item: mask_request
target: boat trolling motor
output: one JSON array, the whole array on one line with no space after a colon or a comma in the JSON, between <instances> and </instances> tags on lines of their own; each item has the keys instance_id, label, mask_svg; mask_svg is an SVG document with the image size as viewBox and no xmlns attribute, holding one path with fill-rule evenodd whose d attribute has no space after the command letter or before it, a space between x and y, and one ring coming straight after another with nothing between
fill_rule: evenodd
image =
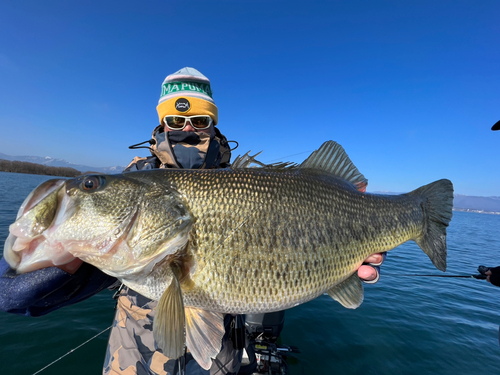
<instances>
[{"instance_id":1,"label":"boat trolling motor","mask_svg":"<svg viewBox=\"0 0 500 375\"><path fill-rule=\"evenodd\" d=\"M285 311L276 312L263 314L246 314L244 317L244 329L246 332L245 351L243 363L238 373L240 375L258 375L262 374L275 375L283 375L288 374L288 367L287 360L290 356L295 358L294 353L301 353L297 347L277 344L277 342L284 325Z\"/></svg>"}]
</instances>

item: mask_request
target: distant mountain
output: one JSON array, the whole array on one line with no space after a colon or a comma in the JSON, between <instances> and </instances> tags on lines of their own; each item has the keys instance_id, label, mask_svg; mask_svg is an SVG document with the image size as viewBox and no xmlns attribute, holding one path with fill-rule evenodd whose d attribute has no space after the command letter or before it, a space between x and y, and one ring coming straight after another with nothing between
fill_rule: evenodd
<instances>
[{"instance_id":1,"label":"distant mountain","mask_svg":"<svg viewBox=\"0 0 500 375\"><path fill-rule=\"evenodd\" d=\"M123 166L101 167L95 167L77 164L69 162L63 159L56 159L51 157L27 156L13 156L1 153L0 154L0 159L3 159L13 161L21 161L45 165L49 166L60 167L70 167L82 172L87 172L89 171L102 173L111 174L121 173L125 167Z\"/></svg>"},{"instance_id":2,"label":"distant mountain","mask_svg":"<svg viewBox=\"0 0 500 375\"><path fill-rule=\"evenodd\" d=\"M454 208L458 210L465 211L473 211L493 213L500 213L500 197L496 196L488 197L474 196L470 196L455 194L454 199Z\"/></svg>"}]
</instances>

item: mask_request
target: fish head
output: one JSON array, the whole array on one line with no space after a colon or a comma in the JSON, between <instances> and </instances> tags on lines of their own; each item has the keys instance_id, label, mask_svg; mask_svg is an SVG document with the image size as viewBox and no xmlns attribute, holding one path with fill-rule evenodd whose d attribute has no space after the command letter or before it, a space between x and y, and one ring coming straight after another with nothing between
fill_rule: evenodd
<instances>
[{"instance_id":1,"label":"fish head","mask_svg":"<svg viewBox=\"0 0 500 375\"><path fill-rule=\"evenodd\" d=\"M9 236L5 244L4 256L8 263L20 274L49 266L57 266L61 268L77 259L92 264L108 274L117 277L129 275L142 275L149 272L156 263L185 246L192 223L191 215L176 192L153 181L130 178L124 175L107 175L91 174L68 180L50 180L37 187L26 199L20 209L16 220L9 228Z\"/></svg>"}]
</instances>

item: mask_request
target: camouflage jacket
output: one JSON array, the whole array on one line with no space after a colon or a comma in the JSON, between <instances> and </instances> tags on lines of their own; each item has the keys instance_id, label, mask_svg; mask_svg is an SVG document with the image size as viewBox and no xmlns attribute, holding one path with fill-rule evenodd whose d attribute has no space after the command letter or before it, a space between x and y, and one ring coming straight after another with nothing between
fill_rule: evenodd
<instances>
[{"instance_id":1,"label":"camouflage jacket","mask_svg":"<svg viewBox=\"0 0 500 375\"><path fill-rule=\"evenodd\" d=\"M147 141L128 147L133 149L140 148L148 148L152 155L148 157L135 157L130 164L126 167L125 172L161 168L187 168L200 169L223 168L230 166L231 151L226 137L215 127L215 135L185 132L170 132L170 134L176 133L174 137L167 138L167 134L163 130L163 126L159 125L153 130L151 139ZM182 140L175 137L180 134L189 138ZM148 142L151 146L139 146Z\"/></svg>"},{"instance_id":2,"label":"camouflage jacket","mask_svg":"<svg viewBox=\"0 0 500 375\"><path fill-rule=\"evenodd\" d=\"M108 343L103 371L104 375L172 375L178 373L178 361L168 359L155 344L152 329L157 302L150 300L128 288L124 288L118 296L115 318ZM233 349L233 344L229 336L229 327L232 317L228 315L225 320L226 333L223 339L222 349L209 371L202 369L188 352L186 356L186 375L216 375L236 374L241 364L242 351Z\"/></svg>"},{"instance_id":3,"label":"camouflage jacket","mask_svg":"<svg viewBox=\"0 0 500 375\"><path fill-rule=\"evenodd\" d=\"M108 343L103 371L104 375L129 375L134 374L143 375L172 375L178 371L178 361L169 359L156 347L152 330L157 302L150 300L128 288L123 288L118 296L115 317ZM207 144L207 139L200 139L198 145L192 143L185 145L181 142L172 145L168 141L162 128L158 126L153 131L152 138L149 142L152 156L148 157L136 157L124 171L130 171L160 168L179 167L178 159L172 149L182 148L195 150L199 147L200 152L190 159L199 164L198 168L214 168L227 166L230 159L230 150L226 139L217 129L211 144ZM202 369L188 352L186 356L186 375L223 375L236 374L241 364L242 351L234 349L228 333L231 316L226 316L225 322L226 330L222 345L222 349L209 371Z\"/></svg>"}]
</instances>

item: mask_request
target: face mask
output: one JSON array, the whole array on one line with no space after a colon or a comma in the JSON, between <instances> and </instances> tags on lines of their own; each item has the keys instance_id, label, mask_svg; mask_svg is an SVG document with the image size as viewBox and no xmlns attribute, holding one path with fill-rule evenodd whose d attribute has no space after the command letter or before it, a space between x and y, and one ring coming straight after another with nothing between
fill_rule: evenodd
<instances>
[{"instance_id":1,"label":"face mask","mask_svg":"<svg viewBox=\"0 0 500 375\"><path fill-rule=\"evenodd\" d=\"M171 131L154 134L157 142L155 153L162 163L174 168L195 169L208 169L216 167L220 164L221 158L219 142L215 139L213 134L198 132Z\"/></svg>"}]
</instances>

